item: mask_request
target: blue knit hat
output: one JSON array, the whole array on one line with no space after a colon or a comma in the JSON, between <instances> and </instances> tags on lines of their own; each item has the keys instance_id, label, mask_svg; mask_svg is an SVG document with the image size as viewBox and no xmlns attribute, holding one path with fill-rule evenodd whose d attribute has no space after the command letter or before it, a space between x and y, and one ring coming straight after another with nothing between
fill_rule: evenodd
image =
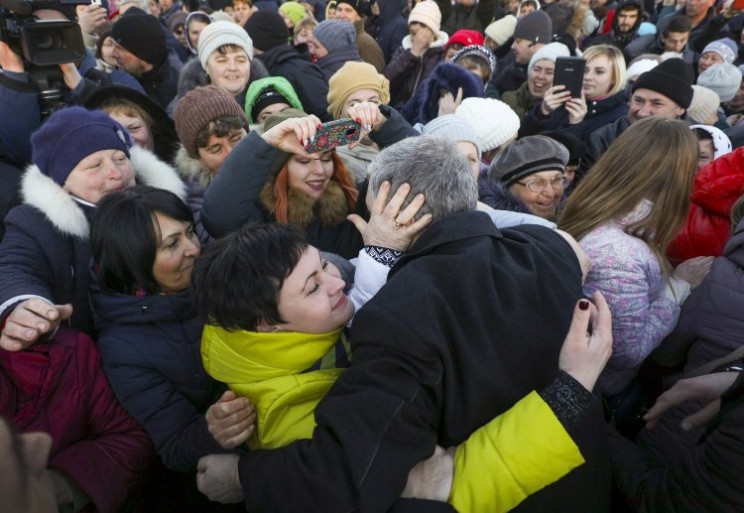
<instances>
[{"instance_id":1,"label":"blue knit hat","mask_svg":"<svg viewBox=\"0 0 744 513\"><path fill-rule=\"evenodd\" d=\"M354 27L350 22L339 20L325 20L316 26L312 32L313 36L331 53L338 50L352 46L356 46L356 32Z\"/></svg>"},{"instance_id":2,"label":"blue knit hat","mask_svg":"<svg viewBox=\"0 0 744 513\"><path fill-rule=\"evenodd\" d=\"M126 130L104 112L96 110L92 111L79 107L68 107L54 113L31 137L33 163L46 175L62 187L75 166L86 157L100 150L117 149L123 151L129 159L129 149L132 145L132 141Z\"/></svg>"}]
</instances>

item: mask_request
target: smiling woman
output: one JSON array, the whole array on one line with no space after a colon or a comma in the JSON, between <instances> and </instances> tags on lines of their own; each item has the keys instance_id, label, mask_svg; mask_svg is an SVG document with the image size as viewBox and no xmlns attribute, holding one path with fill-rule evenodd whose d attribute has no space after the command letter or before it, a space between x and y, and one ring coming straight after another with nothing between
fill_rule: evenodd
<instances>
[{"instance_id":1,"label":"smiling woman","mask_svg":"<svg viewBox=\"0 0 744 513\"><path fill-rule=\"evenodd\" d=\"M253 56L253 44L251 39L242 27L233 22L223 21L217 21L208 25L201 32L198 45L198 58L207 74L211 83L223 89L235 97L242 94L246 89L250 79L251 67L251 60Z\"/></svg>"}]
</instances>

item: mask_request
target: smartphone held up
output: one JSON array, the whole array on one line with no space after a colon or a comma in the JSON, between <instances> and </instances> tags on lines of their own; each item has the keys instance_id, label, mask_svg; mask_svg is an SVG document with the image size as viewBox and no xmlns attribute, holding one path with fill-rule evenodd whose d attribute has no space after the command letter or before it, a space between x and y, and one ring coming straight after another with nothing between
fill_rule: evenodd
<instances>
[{"instance_id":1,"label":"smartphone held up","mask_svg":"<svg viewBox=\"0 0 744 513\"><path fill-rule=\"evenodd\" d=\"M342 145L347 145L355 142L359 139L361 131L361 125L355 121L350 119L342 119L324 123L318 129L313 140L309 141L305 146L305 151L309 153L323 152Z\"/></svg>"}]
</instances>

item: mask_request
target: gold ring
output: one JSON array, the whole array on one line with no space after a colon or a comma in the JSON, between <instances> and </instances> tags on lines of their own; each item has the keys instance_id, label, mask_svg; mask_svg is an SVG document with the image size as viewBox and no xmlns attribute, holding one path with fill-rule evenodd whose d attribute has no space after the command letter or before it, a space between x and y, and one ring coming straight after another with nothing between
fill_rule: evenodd
<instances>
[{"instance_id":1,"label":"gold ring","mask_svg":"<svg viewBox=\"0 0 744 513\"><path fill-rule=\"evenodd\" d=\"M406 225L401 223L396 220L395 223L396 230L397 229L399 229Z\"/></svg>"}]
</instances>

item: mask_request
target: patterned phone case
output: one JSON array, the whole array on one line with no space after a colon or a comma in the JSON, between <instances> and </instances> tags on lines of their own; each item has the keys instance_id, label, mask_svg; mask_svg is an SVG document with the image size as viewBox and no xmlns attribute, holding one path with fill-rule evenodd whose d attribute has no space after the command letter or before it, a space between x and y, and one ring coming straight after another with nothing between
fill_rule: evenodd
<instances>
[{"instance_id":1,"label":"patterned phone case","mask_svg":"<svg viewBox=\"0 0 744 513\"><path fill-rule=\"evenodd\" d=\"M304 148L309 153L322 152L341 145L347 145L358 140L361 127L360 124L350 119L341 119L322 124L322 127L316 132L314 141L310 141Z\"/></svg>"}]
</instances>

